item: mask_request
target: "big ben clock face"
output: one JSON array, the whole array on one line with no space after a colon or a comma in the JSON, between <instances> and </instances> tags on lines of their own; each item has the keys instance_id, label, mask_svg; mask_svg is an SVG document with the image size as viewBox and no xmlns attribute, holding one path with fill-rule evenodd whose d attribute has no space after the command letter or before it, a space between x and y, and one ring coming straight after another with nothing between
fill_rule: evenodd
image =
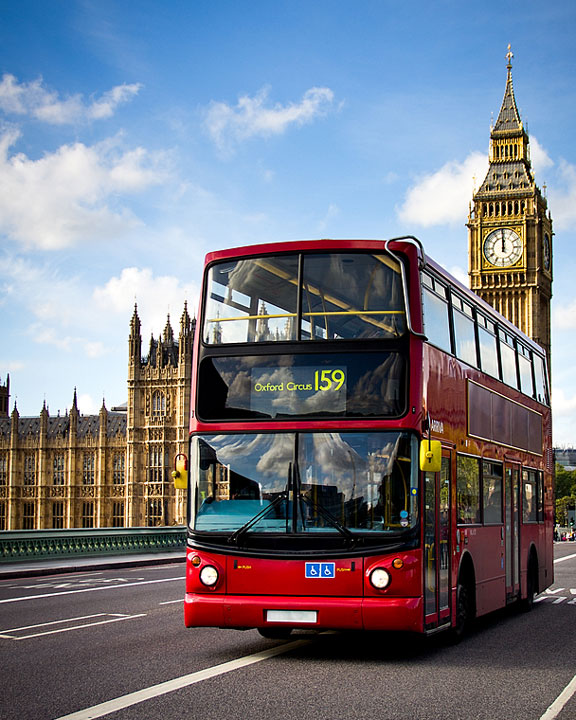
<instances>
[{"instance_id":1,"label":"big ben clock face","mask_svg":"<svg viewBox=\"0 0 576 720\"><path fill-rule=\"evenodd\" d=\"M507 267L513 265L518 262L522 255L522 241L520 237L516 232L509 228L500 228L489 233L485 238L483 248L485 258L491 264L498 267Z\"/></svg>"}]
</instances>

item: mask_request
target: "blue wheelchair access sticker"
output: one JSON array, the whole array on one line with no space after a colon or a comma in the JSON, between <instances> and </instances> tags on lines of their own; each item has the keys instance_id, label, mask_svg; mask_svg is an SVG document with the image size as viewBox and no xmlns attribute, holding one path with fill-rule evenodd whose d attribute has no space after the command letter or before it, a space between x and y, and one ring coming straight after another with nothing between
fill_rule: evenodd
<instances>
[{"instance_id":1,"label":"blue wheelchair access sticker","mask_svg":"<svg viewBox=\"0 0 576 720\"><path fill-rule=\"evenodd\" d=\"M307 562L305 565L305 578L335 578L335 563L331 562Z\"/></svg>"}]
</instances>

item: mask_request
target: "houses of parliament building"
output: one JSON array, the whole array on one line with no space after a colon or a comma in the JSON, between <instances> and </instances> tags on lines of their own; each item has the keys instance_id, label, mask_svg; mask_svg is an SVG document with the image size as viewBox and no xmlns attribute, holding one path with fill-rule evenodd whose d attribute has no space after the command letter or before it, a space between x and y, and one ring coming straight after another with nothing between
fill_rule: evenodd
<instances>
[{"instance_id":1,"label":"houses of parliament building","mask_svg":"<svg viewBox=\"0 0 576 720\"><path fill-rule=\"evenodd\" d=\"M38 417L20 417L16 407L9 413L9 379L0 384L0 526L1 530L149 526L185 523L185 491L174 489L170 474L175 456L187 449L193 340L195 325L184 307L177 339L168 320L161 338L150 342L148 355L143 359L139 317L136 307L130 323L128 370L128 399L126 408L109 410L103 405L97 416L82 416L78 410L75 392L71 410L64 416L51 417L45 405ZM529 139L517 108L512 81L512 54L509 49L505 92L499 115L490 132L489 170L472 199L467 223L470 287L545 349L550 361L550 303L552 291L552 222L545 197L536 184L530 161Z\"/></svg>"},{"instance_id":2,"label":"houses of parliament building","mask_svg":"<svg viewBox=\"0 0 576 720\"><path fill-rule=\"evenodd\" d=\"M142 358L141 321L135 308L130 325L128 369L128 399L126 407L108 410L103 403L98 415L80 415L75 390L71 409L63 416L51 417L45 403L38 417L20 417L16 405L9 415L10 382L0 383L0 530L125 527L185 524L185 492L174 489L171 473L176 453L186 452L188 434L193 335L195 327L185 305L177 339L168 319L160 339L152 338L147 356Z\"/></svg>"}]
</instances>

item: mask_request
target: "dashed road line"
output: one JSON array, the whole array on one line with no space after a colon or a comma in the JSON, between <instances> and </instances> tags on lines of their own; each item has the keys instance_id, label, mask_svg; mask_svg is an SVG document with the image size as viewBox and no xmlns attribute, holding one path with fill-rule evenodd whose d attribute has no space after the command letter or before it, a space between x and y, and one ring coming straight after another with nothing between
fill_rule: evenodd
<instances>
[{"instance_id":1,"label":"dashed road line","mask_svg":"<svg viewBox=\"0 0 576 720\"><path fill-rule=\"evenodd\" d=\"M100 613L91 615L54 621L4 630L0 630L0 638L19 641L49 635L57 634L70 631L128 620L146 616L146 613L130 615L115 613ZM33 630L37 632L22 635L17 634L28 630ZM97 618L106 618L90 622L82 622L80 621L93 620ZM52 629L39 631L39 629L49 627ZM66 627L53 627L58 625L66 625ZM68 625L68 623L80 623L82 624Z\"/></svg>"}]
</instances>

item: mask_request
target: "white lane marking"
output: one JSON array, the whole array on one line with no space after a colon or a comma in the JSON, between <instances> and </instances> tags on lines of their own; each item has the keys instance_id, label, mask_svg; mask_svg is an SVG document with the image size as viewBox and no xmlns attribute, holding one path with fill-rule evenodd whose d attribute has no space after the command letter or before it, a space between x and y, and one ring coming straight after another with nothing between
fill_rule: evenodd
<instances>
[{"instance_id":1,"label":"white lane marking","mask_svg":"<svg viewBox=\"0 0 576 720\"><path fill-rule=\"evenodd\" d=\"M43 636L57 634L70 631L128 620L147 616L144 614L129 615L114 613L101 613L92 615L55 621L5 630L0 631L0 637L4 639L10 639L19 641ZM19 636L11 634L26 630L30 630L73 622L95 619L96 618L108 618L103 620L64 627Z\"/></svg>"},{"instance_id":2,"label":"white lane marking","mask_svg":"<svg viewBox=\"0 0 576 720\"><path fill-rule=\"evenodd\" d=\"M312 639L301 639L283 645L221 664L140 690L88 708L57 718L57 720L94 720L122 709L191 685L259 662L290 651L310 643Z\"/></svg>"},{"instance_id":3,"label":"white lane marking","mask_svg":"<svg viewBox=\"0 0 576 720\"><path fill-rule=\"evenodd\" d=\"M576 691L576 674L569 683L541 717L540 720L555 720L574 694Z\"/></svg>"},{"instance_id":4,"label":"white lane marking","mask_svg":"<svg viewBox=\"0 0 576 720\"><path fill-rule=\"evenodd\" d=\"M96 591L120 589L135 586L160 583L167 582L184 580L185 576L172 578L160 579L139 582L125 583L121 585L111 586L102 586L51 593L42 594L20 597L4 599L0 600L0 604L2 604L55 597L72 594L82 593Z\"/></svg>"},{"instance_id":5,"label":"white lane marking","mask_svg":"<svg viewBox=\"0 0 576 720\"><path fill-rule=\"evenodd\" d=\"M576 558L576 553L574 554L555 559L554 562L554 564L558 563L563 562L570 559Z\"/></svg>"},{"instance_id":6,"label":"white lane marking","mask_svg":"<svg viewBox=\"0 0 576 720\"><path fill-rule=\"evenodd\" d=\"M548 595L552 595L560 592L564 590L564 588L558 588L553 590L549 588L545 591Z\"/></svg>"},{"instance_id":7,"label":"white lane marking","mask_svg":"<svg viewBox=\"0 0 576 720\"><path fill-rule=\"evenodd\" d=\"M184 603L184 599L182 598L179 599L170 601L164 601L159 603L159 605L166 605L178 603Z\"/></svg>"}]
</instances>

